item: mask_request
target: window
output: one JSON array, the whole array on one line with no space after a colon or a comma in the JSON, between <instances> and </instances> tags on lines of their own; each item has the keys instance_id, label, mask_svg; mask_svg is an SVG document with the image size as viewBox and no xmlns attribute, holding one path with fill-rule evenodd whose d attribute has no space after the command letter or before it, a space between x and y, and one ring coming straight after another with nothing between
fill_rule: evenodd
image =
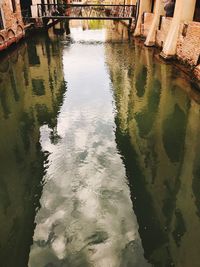
<instances>
[{"instance_id":1,"label":"window","mask_svg":"<svg viewBox=\"0 0 200 267\"><path fill-rule=\"evenodd\" d=\"M28 45L28 55L29 63L31 66L40 65L40 59L37 53L36 44L32 42L29 42Z\"/></svg>"},{"instance_id":2,"label":"window","mask_svg":"<svg viewBox=\"0 0 200 267\"><path fill-rule=\"evenodd\" d=\"M154 11L154 2L156 1L153 0L152 2L151 9L151 13L155 12Z\"/></svg>"},{"instance_id":3,"label":"window","mask_svg":"<svg viewBox=\"0 0 200 267\"><path fill-rule=\"evenodd\" d=\"M1 9L0 10L0 30L3 30L4 29L4 25L3 20Z\"/></svg>"},{"instance_id":4,"label":"window","mask_svg":"<svg viewBox=\"0 0 200 267\"><path fill-rule=\"evenodd\" d=\"M166 2L164 6L164 10L166 11L166 17L173 17L174 13L175 6L176 4L176 0L171 0L170 2Z\"/></svg>"},{"instance_id":5,"label":"window","mask_svg":"<svg viewBox=\"0 0 200 267\"><path fill-rule=\"evenodd\" d=\"M196 1L196 4L194 16L194 21L199 22L200 22L200 2L198 1Z\"/></svg>"},{"instance_id":6,"label":"window","mask_svg":"<svg viewBox=\"0 0 200 267\"><path fill-rule=\"evenodd\" d=\"M16 4L15 0L11 0L13 12L16 12Z\"/></svg>"},{"instance_id":7,"label":"window","mask_svg":"<svg viewBox=\"0 0 200 267\"><path fill-rule=\"evenodd\" d=\"M44 80L42 79L32 79L32 88L34 95L41 96L45 95L45 91Z\"/></svg>"}]
</instances>

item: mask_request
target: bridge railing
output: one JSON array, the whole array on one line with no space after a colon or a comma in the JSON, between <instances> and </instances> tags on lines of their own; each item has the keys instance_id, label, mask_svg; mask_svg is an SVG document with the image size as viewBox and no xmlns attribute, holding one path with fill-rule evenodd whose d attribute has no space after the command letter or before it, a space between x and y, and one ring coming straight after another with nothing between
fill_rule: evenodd
<instances>
[{"instance_id":1,"label":"bridge railing","mask_svg":"<svg viewBox=\"0 0 200 267\"><path fill-rule=\"evenodd\" d=\"M98 4L46 4L39 4L38 3L37 8L38 17L55 17L64 16L72 18L80 18L80 19L85 17L90 18L90 17L95 18L93 17L100 18L110 18L114 17L125 18L131 18L135 17L136 9L135 5L126 5Z\"/></svg>"}]
</instances>

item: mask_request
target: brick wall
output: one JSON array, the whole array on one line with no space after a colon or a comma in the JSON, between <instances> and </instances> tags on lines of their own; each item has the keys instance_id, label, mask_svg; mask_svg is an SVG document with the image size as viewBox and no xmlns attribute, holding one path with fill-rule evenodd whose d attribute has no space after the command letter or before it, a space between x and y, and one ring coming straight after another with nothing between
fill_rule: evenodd
<instances>
[{"instance_id":1,"label":"brick wall","mask_svg":"<svg viewBox=\"0 0 200 267\"><path fill-rule=\"evenodd\" d=\"M0 51L3 46L4 49L4 43L6 47L7 46L8 46L12 43L17 41L24 36L24 25L22 20L20 2L19 0L15 0L16 4L16 10L17 11L13 12L12 7L11 0L2 0L1 3L1 9L4 25L4 29L0 31Z\"/></svg>"},{"instance_id":2,"label":"brick wall","mask_svg":"<svg viewBox=\"0 0 200 267\"><path fill-rule=\"evenodd\" d=\"M198 62L200 54L200 22L189 22L191 23L186 23L180 27L182 30L179 36L177 47L177 55L178 59L192 66L196 66Z\"/></svg>"}]
</instances>

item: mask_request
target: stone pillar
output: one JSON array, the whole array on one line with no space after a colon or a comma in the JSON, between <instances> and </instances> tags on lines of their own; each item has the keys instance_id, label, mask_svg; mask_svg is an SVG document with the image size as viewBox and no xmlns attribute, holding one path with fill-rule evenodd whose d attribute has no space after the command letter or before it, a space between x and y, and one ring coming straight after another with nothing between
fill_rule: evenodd
<instances>
[{"instance_id":1,"label":"stone pillar","mask_svg":"<svg viewBox=\"0 0 200 267\"><path fill-rule=\"evenodd\" d=\"M160 16L165 14L163 0L155 0L154 13L154 18L148 34L146 39L145 44L147 46L151 46L155 45L156 33L156 29L157 31L160 19Z\"/></svg>"},{"instance_id":2,"label":"stone pillar","mask_svg":"<svg viewBox=\"0 0 200 267\"><path fill-rule=\"evenodd\" d=\"M169 58L174 56L176 53L177 42L179 33L180 25L181 22L188 21L192 21L193 19L195 7L196 0L176 0L176 2L174 14L169 31L166 40L164 44L163 51L161 52L161 56L165 58Z\"/></svg>"},{"instance_id":3,"label":"stone pillar","mask_svg":"<svg viewBox=\"0 0 200 267\"><path fill-rule=\"evenodd\" d=\"M151 12L152 2L152 0L138 0L137 3L139 6L138 18L137 21L135 30L134 35L135 36L139 36L141 35L141 31L142 17L144 12Z\"/></svg>"}]
</instances>

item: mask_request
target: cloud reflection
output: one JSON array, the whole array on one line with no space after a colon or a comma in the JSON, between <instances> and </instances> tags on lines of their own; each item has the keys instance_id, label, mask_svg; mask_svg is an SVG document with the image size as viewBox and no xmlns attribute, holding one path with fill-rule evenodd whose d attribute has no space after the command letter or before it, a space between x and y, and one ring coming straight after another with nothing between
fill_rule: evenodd
<instances>
[{"instance_id":1,"label":"cloud reflection","mask_svg":"<svg viewBox=\"0 0 200 267\"><path fill-rule=\"evenodd\" d=\"M57 131L61 138L55 146L49 140L50 130L46 125L41 128L41 142L43 149L50 152L49 161L49 166L46 176L46 182L41 200L41 207L36 218L36 226L33 245L31 249L29 267L58 266L82 267L86 266L105 267L147 266L138 233L138 224L132 209L132 205L124 167L116 146L114 116L109 76L106 70L104 59L104 44L92 45L91 40L95 35L95 41L104 40L105 36L104 30L95 31L73 32L74 43L64 51L63 59L65 78L68 83L68 93L64 102L58 121ZM85 46L87 39L90 44ZM79 43L83 39L85 43Z\"/></svg>"}]
</instances>

